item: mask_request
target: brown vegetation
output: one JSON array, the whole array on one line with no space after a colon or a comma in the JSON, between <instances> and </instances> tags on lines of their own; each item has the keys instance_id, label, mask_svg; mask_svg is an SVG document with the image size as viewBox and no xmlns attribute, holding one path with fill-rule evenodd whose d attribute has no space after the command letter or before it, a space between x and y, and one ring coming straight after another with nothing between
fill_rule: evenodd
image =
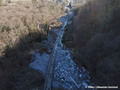
<instances>
[{"instance_id":1,"label":"brown vegetation","mask_svg":"<svg viewBox=\"0 0 120 90\"><path fill-rule=\"evenodd\" d=\"M120 48L119 50L120 42L120 21L119 23L120 17L120 4L119 0L92 0L82 7L80 9L78 14L74 19L74 37L76 45L76 49L75 53L77 62L78 62L79 66L83 66L87 68L89 72L90 72L93 79L92 80L98 85L116 85L120 86Z\"/></svg>"},{"instance_id":2,"label":"brown vegetation","mask_svg":"<svg viewBox=\"0 0 120 90\"><path fill-rule=\"evenodd\" d=\"M0 12L1 10L0 17L0 51L1 49L0 54L5 50L3 49L7 46L6 45L10 47L14 47L15 43L19 42L19 38L23 36L25 36L31 33L36 32L40 35L39 33L46 35L46 31L44 30L48 27L47 26L43 24L49 24L52 20L60 16L62 10L58 9L63 7L57 6L57 5L53 3L37 3L35 2L33 3L16 4L12 5L4 6L0 7ZM30 40L36 37L38 37L36 34L34 37L30 37ZM45 26L47 27L44 27Z\"/></svg>"},{"instance_id":3,"label":"brown vegetation","mask_svg":"<svg viewBox=\"0 0 120 90\"><path fill-rule=\"evenodd\" d=\"M120 42L120 21L119 23L120 17L120 1L118 0L89 0L86 4L79 8L80 9L76 8L74 9L77 10L78 14L74 17L73 23L71 25L67 25L65 34L64 35L63 40L64 44L72 48L71 52L73 57L75 61L78 65L79 67L83 66L90 72L92 79L91 79L96 85L101 86L99 85L103 86L107 85L108 86L112 85L113 86L120 86L120 48L119 50ZM79 9L79 13L78 11ZM72 26L73 24L73 28Z\"/></svg>"},{"instance_id":4,"label":"brown vegetation","mask_svg":"<svg viewBox=\"0 0 120 90\"><path fill-rule=\"evenodd\" d=\"M42 49L44 46L40 44L41 41L45 39L47 39L47 35L49 27L49 25L52 21L56 19L62 14L63 10L63 6L50 2L40 2L32 1L34 2L15 3L11 3L6 6L0 6L0 82L1 80L0 85L1 88L4 87L2 90L4 90L7 84L5 83L10 81L7 79L10 77L11 73L14 73L29 64L31 59L31 55L30 51L33 49L40 49L38 50L40 53L43 49ZM46 48L44 48L45 52L46 50ZM4 80L2 79L3 77L4 79ZM36 43L37 42L39 43Z\"/></svg>"}]
</instances>

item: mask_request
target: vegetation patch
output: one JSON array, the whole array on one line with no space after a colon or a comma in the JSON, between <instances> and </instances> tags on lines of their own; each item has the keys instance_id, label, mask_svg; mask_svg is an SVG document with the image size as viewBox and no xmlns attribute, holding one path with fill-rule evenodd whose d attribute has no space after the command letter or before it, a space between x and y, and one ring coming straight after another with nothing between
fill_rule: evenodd
<instances>
[{"instance_id":1,"label":"vegetation patch","mask_svg":"<svg viewBox=\"0 0 120 90\"><path fill-rule=\"evenodd\" d=\"M120 12L119 14L120 8L120 4L119 0L94 0L90 2L89 2L83 7L80 10L78 14L74 19L74 28L75 36L74 38L76 46L76 53L75 51L76 59L80 65L78 66L83 66L87 68L90 72L93 79L92 80L98 85L120 85L118 78L120 75L119 71L120 61L119 63L120 58L118 55L119 51L119 47L120 43L118 39L120 36L119 31L120 27L117 25L120 24L118 21L118 20L120 17Z\"/></svg>"},{"instance_id":2,"label":"vegetation patch","mask_svg":"<svg viewBox=\"0 0 120 90\"><path fill-rule=\"evenodd\" d=\"M7 77L11 76L10 75L10 74L15 73L18 69L26 67L31 61L32 52L34 52L36 51L41 53L45 51L46 52L47 52L47 48L43 45L41 43L42 40L47 40L48 36L47 38L49 27L49 23L50 23L62 15L63 13L62 9L63 7L62 5L51 2L31 1L33 2L25 2L17 3L19 2L13 3L6 3L6 6L2 5L0 8L1 13L0 14L0 80L1 80L0 87L2 88L6 87L6 83L10 81ZM55 8L51 9L51 6L55 6ZM1 78L6 78L6 80L4 80Z\"/></svg>"},{"instance_id":3,"label":"vegetation patch","mask_svg":"<svg viewBox=\"0 0 120 90\"><path fill-rule=\"evenodd\" d=\"M115 86L115 85L119 86L120 84L120 68L120 59L119 55L120 51L119 47L120 45L120 34L119 29L120 31L120 25L119 21L120 17L120 4L119 0L90 0L90 1L86 3L86 4L79 8L79 10L77 9L78 14L74 17L72 33L72 36L71 33L69 36L72 42L74 43L72 47L75 50L71 50L74 55L74 59L80 67L85 67L90 73L92 78L91 79L96 85L101 86L111 86L109 85ZM72 40L71 35L73 38ZM65 40L69 40L69 37L68 39ZM66 32L67 33L69 30Z\"/></svg>"}]
</instances>

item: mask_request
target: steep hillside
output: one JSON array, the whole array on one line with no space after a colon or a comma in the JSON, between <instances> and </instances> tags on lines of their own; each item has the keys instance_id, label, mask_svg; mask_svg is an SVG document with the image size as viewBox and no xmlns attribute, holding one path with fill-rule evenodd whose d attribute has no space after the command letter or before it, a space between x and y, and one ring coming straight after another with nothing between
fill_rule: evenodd
<instances>
[{"instance_id":1,"label":"steep hillside","mask_svg":"<svg viewBox=\"0 0 120 90\"><path fill-rule=\"evenodd\" d=\"M47 39L48 32L50 23L55 20L63 14L63 5L58 4L51 2L38 2L35 1L31 2L15 3L11 3L7 5L4 5L0 6L0 82L0 86L2 89L3 90L6 88L13 88L10 84L10 83L15 84L17 79L18 82L20 80L15 78L19 77L19 78L23 76L23 81L25 75L29 75L31 73L37 73L35 76L30 76L33 77L31 78L36 77L36 80L41 77L40 81L42 79L42 75L41 74L39 78L37 75L39 73L36 71L31 70L33 69L29 69L29 71L24 73L22 73L18 72L21 71L21 68L24 72L24 67L28 67L28 65L31 61L31 54L36 50L41 53L44 51L48 51L47 50L44 45L43 46L40 42L43 40ZM22 75L20 76L15 76L15 75L12 77L13 79L9 78L14 74L16 74L16 75L19 73ZM29 82L30 81L26 81L27 79L25 81L25 82ZM25 85L29 85L26 83L25 83Z\"/></svg>"},{"instance_id":2,"label":"steep hillside","mask_svg":"<svg viewBox=\"0 0 120 90\"><path fill-rule=\"evenodd\" d=\"M96 82L97 85L120 85L120 56L119 58L120 50L119 48L120 44L120 21L119 23L120 17L120 4L119 0L93 0L93 2L90 2L80 9L79 14L75 17L74 22L74 37L77 49L75 53L76 53L76 59L78 62L80 66L85 66L90 72L94 82Z\"/></svg>"},{"instance_id":3,"label":"steep hillside","mask_svg":"<svg viewBox=\"0 0 120 90\"><path fill-rule=\"evenodd\" d=\"M72 48L72 52L74 59L79 66L79 67L83 66L90 72L92 79L93 82L97 85L107 85L120 86L120 48L119 50L120 42L120 21L119 23L120 17L120 1L118 0L90 0L90 1L80 8L79 9L77 16L75 16L72 25L73 25L72 30L67 29L67 31L72 32L72 35L68 33L69 34L66 33L64 36L64 40L63 40L66 45L69 45L70 48ZM65 37L65 35L69 36L70 38ZM66 38L67 42L64 41ZM72 43L67 43L68 41Z\"/></svg>"}]
</instances>

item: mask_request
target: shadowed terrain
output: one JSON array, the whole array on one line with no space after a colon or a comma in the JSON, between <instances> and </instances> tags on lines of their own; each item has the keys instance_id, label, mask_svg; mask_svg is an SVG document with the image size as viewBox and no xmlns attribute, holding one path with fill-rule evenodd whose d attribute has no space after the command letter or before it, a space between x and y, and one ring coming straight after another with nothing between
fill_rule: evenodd
<instances>
[{"instance_id":1,"label":"shadowed terrain","mask_svg":"<svg viewBox=\"0 0 120 90\"><path fill-rule=\"evenodd\" d=\"M90 72L92 79L93 82L97 85L103 85L110 86L108 85L116 86L120 86L120 55L119 57L120 51L119 47L120 45L120 21L119 23L120 17L120 4L119 0L92 0L90 1L78 9L78 13L74 18L71 28L71 32L69 29L69 24L65 34L63 42L73 50L72 54L79 67L83 66ZM71 33L72 31L72 35Z\"/></svg>"},{"instance_id":2,"label":"shadowed terrain","mask_svg":"<svg viewBox=\"0 0 120 90\"><path fill-rule=\"evenodd\" d=\"M29 67L29 65L32 61L33 56L32 53L34 52L38 52L42 54L44 52L48 52L48 50L41 42L48 39L48 32L50 24L60 16L63 14L63 5L59 4L59 5L53 2L39 2L34 1L32 2L12 3L8 3L5 5L2 4L0 7L0 54L0 90L19 90L23 89L24 90L35 89L40 88L38 89L43 89L44 79L43 75L38 71L34 70Z\"/></svg>"}]
</instances>

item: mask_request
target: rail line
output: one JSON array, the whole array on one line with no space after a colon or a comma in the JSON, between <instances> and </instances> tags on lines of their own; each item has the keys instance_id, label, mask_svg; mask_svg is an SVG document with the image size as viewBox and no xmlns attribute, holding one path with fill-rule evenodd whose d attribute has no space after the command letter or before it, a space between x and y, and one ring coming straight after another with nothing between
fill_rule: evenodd
<instances>
[{"instance_id":1,"label":"rail line","mask_svg":"<svg viewBox=\"0 0 120 90\"><path fill-rule=\"evenodd\" d=\"M64 31L64 29L67 23L67 19L66 18L63 22L63 24L62 28L61 28L59 33L58 34L57 39L54 46L52 53L50 57L49 64L48 65L48 69L45 82L44 90L51 90L52 81L53 71L55 62L55 58L56 50L57 47L60 42L60 41L62 38Z\"/></svg>"}]
</instances>

